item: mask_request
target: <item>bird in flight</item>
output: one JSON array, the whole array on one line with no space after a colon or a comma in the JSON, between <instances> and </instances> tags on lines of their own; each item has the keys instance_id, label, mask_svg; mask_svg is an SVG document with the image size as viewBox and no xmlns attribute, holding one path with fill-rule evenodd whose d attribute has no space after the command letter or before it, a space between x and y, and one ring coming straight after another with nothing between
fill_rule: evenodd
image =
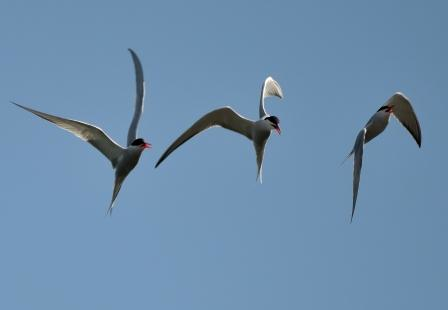
<instances>
[{"instance_id":1,"label":"bird in flight","mask_svg":"<svg viewBox=\"0 0 448 310\"><path fill-rule=\"evenodd\" d=\"M370 119L361 131L357 135L354 146L347 158L354 154L353 188L353 197L352 206L351 221L353 220L358 192L363 155L363 151L364 145L384 131L388 124L391 115L394 115L398 120L408 131L412 136L420 148L421 146L421 131L419 122L408 98L398 91L382 106L378 110Z\"/></svg>"},{"instance_id":2,"label":"bird in flight","mask_svg":"<svg viewBox=\"0 0 448 310\"><path fill-rule=\"evenodd\" d=\"M175 140L166 150L162 155L156 164L156 168L175 150L184 143L196 135L211 127L218 126L222 127L240 134L252 141L255 149L258 169L257 177L262 183L262 168L264 149L272 130L275 130L279 135L281 132L279 125L280 121L278 117L269 115L265 109L264 101L266 97L275 96L279 98L283 98L282 90L280 86L272 77L267 77L263 84L261 92L259 108L259 115L260 119L256 121L250 120L242 116L236 112L230 107L221 107L206 114L198 120L188 129Z\"/></svg>"},{"instance_id":3,"label":"bird in flight","mask_svg":"<svg viewBox=\"0 0 448 310\"><path fill-rule=\"evenodd\" d=\"M126 149L118 144L105 133L102 129L91 124L71 119L63 118L38 111L13 102L12 103L19 107L36 115L37 116L50 122L61 128L70 132L79 138L89 143L109 159L115 171L115 179L111 203L107 210L107 214L111 214L114 206L114 202L126 177L134 168L137 164L144 149L152 147L143 138L137 138L137 129L140 118L143 111L145 90L143 71L139 58L133 50L129 48L135 68L136 82L136 94L135 109L132 121L128 133Z\"/></svg>"}]
</instances>

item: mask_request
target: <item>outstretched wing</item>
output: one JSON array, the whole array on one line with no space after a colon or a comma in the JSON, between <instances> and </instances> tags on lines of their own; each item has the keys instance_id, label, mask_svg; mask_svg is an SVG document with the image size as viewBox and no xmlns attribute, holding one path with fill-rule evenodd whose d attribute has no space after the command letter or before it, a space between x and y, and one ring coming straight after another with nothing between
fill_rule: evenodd
<instances>
[{"instance_id":1,"label":"outstretched wing","mask_svg":"<svg viewBox=\"0 0 448 310\"><path fill-rule=\"evenodd\" d=\"M219 126L241 134L252 140L252 133L253 121L244 118L229 107L223 107L210 112L205 115L198 120L169 146L160 158L155 166L156 168L175 150L184 143L196 135L213 126Z\"/></svg>"},{"instance_id":2,"label":"outstretched wing","mask_svg":"<svg viewBox=\"0 0 448 310\"><path fill-rule=\"evenodd\" d=\"M363 150L366 130L364 127L359 133L356 139L354 147L352 153L354 153L354 159L353 182L353 201L352 208L351 221L353 220L358 192L360 180L360 175L362 166L363 154Z\"/></svg>"},{"instance_id":3,"label":"outstretched wing","mask_svg":"<svg viewBox=\"0 0 448 310\"><path fill-rule=\"evenodd\" d=\"M141 63L137 55L132 49L128 49L131 54L133 61L135 69L136 81L136 94L134 115L128 132L127 146L131 145L131 144L137 137L137 129L140 118L143 112L144 106L144 101L145 87L143 71Z\"/></svg>"},{"instance_id":4,"label":"outstretched wing","mask_svg":"<svg viewBox=\"0 0 448 310\"><path fill-rule=\"evenodd\" d=\"M283 93L281 88L277 81L276 81L271 77L269 76L264 82L262 87L260 99L259 114L260 119L261 119L268 115L265 110L264 101L265 97L277 96L275 97L283 98Z\"/></svg>"},{"instance_id":5,"label":"outstretched wing","mask_svg":"<svg viewBox=\"0 0 448 310\"><path fill-rule=\"evenodd\" d=\"M399 121L409 132L413 137L420 148L421 146L421 131L419 122L415 113L408 98L401 93L397 92L386 102L386 105L392 108L392 113Z\"/></svg>"},{"instance_id":6,"label":"outstretched wing","mask_svg":"<svg viewBox=\"0 0 448 310\"><path fill-rule=\"evenodd\" d=\"M91 144L110 160L113 166L115 166L119 157L122 153L124 149L115 142L101 129L95 126L82 122L52 115L35 110L12 102L14 104L19 107L32 113L41 118L53 123L59 127L70 132L79 138Z\"/></svg>"}]
</instances>

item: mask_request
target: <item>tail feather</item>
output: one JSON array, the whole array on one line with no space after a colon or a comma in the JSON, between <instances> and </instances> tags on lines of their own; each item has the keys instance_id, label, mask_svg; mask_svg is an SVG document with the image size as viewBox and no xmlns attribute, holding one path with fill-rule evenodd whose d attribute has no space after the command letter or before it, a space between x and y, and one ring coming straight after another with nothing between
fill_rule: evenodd
<instances>
[{"instance_id":1,"label":"tail feather","mask_svg":"<svg viewBox=\"0 0 448 310\"><path fill-rule=\"evenodd\" d=\"M112 215L112 211L114 206L114 202L121 188L122 183L124 179L116 177L115 180L114 184L114 188L111 202L106 213L108 215Z\"/></svg>"},{"instance_id":2,"label":"tail feather","mask_svg":"<svg viewBox=\"0 0 448 310\"><path fill-rule=\"evenodd\" d=\"M353 155L355 150L353 148L352 150L341 163L340 166L341 166Z\"/></svg>"},{"instance_id":3,"label":"tail feather","mask_svg":"<svg viewBox=\"0 0 448 310\"><path fill-rule=\"evenodd\" d=\"M262 183L262 166L261 164L258 168L257 176L256 181L259 181L261 185Z\"/></svg>"}]
</instances>

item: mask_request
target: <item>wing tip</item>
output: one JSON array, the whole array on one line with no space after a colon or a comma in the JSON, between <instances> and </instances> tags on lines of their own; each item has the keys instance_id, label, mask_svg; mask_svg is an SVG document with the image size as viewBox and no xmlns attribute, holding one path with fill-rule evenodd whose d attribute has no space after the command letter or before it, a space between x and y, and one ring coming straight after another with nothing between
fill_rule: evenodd
<instances>
[{"instance_id":1,"label":"wing tip","mask_svg":"<svg viewBox=\"0 0 448 310\"><path fill-rule=\"evenodd\" d=\"M21 105L11 100L9 101L12 105L13 104L19 107L23 107Z\"/></svg>"},{"instance_id":2,"label":"wing tip","mask_svg":"<svg viewBox=\"0 0 448 310\"><path fill-rule=\"evenodd\" d=\"M13 101L8 101L12 104L13 104L18 107L25 110L33 113L36 114L33 109L27 108L27 107L17 103Z\"/></svg>"},{"instance_id":3,"label":"wing tip","mask_svg":"<svg viewBox=\"0 0 448 310\"><path fill-rule=\"evenodd\" d=\"M142 80L144 80L143 73L143 69L141 63L141 62L137 54L133 49L129 48L128 47L128 51L129 51L131 55L137 72L142 75Z\"/></svg>"},{"instance_id":4,"label":"wing tip","mask_svg":"<svg viewBox=\"0 0 448 310\"><path fill-rule=\"evenodd\" d=\"M420 132L419 131L417 135L416 135L410 130L407 128L411 134L417 144L420 149L421 147L422 141Z\"/></svg>"},{"instance_id":5,"label":"wing tip","mask_svg":"<svg viewBox=\"0 0 448 310\"><path fill-rule=\"evenodd\" d=\"M417 120L417 129L416 133L408 124L400 122L407 130L411 135L417 144L419 148L421 148L422 140L421 132L419 124Z\"/></svg>"},{"instance_id":6,"label":"wing tip","mask_svg":"<svg viewBox=\"0 0 448 310\"><path fill-rule=\"evenodd\" d=\"M158 168L159 165L163 162L165 158L162 156L157 162L154 168Z\"/></svg>"},{"instance_id":7,"label":"wing tip","mask_svg":"<svg viewBox=\"0 0 448 310\"><path fill-rule=\"evenodd\" d=\"M410 104L410 99L402 92L400 91L398 91L394 93L392 97L399 97L409 102Z\"/></svg>"},{"instance_id":8,"label":"wing tip","mask_svg":"<svg viewBox=\"0 0 448 310\"><path fill-rule=\"evenodd\" d=\"M271 75L267 76L265 79L265 83L267 83L269 81L275 81L272 77Z\"/></svg>"},{"instance_id":9,"label":"wing tip","mask_svg":"<svg viewBox=\"0 0 448 310\"><path fill-rule=\"evenodd\" d=\"M282 99L284 97L282 89L280 85L273 77L269 75L265 80L264 83L265 86L267 83L271 83L275 85L276 92L276 96L277 96Z\"/></svg>"}]
</instances>

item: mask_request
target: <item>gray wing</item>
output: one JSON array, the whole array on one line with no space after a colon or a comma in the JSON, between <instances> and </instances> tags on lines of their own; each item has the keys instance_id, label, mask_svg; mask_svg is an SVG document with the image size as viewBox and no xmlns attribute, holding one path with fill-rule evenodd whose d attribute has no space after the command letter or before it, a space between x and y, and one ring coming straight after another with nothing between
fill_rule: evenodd
<instances>
[{"instance_id":1,"label":"gray wing","mask_svg":"<svg viewBox=\"0 0 448 310\"><path fill-rule=\"evenodd\" d=\"M419 122L415 113L408 98L403 95L403 94L398 92L391 97L387 102L386 105L392 108L392 113L399 121L409 132L417 143L420 148L421 146L421 131Z\"/></svg>"},{"instance_id":2,"label":"gray wing","mask_svg":"<svg viewBox=\"0 0 448 310\"><path fill-rule=\"evenodd\" d=\"M91 144L110 160L114 168L117 162L124 149L115 142L105 133L100 128L83 122L64 118L48 114L31 109L13 102L12 103L19 107L32 113L41 118L53 123L59 127L70 132L79 138Z\"/></svg>"},{"instance_id":3,"label":"gray wing","mask_svg":"<svg viewBox=\"0 0 448 310\"><path fill-rule=\"evenodd\" d=\"M223 107L210 112L203 116L197 121L170 145L160 158L155 166L156 168L175 150L184 143L196 135L209 128L215 126L219 126L241 134L252 140L252 135L253 121L244 118L229 107Z\"/></svg>"},{"instance_id":4,"label":"gray wing","mask_svg":"<svg viewBox=\"0 0 448 310\"><path fill-rule=\"evenodd\" d=\"M351 221L353 220L358 192L360 180L360 175L362 166L363 154L363 150L366 131L364 127L359 133L356 139L355 144L353 148L352 153L354 153L354 159L353 182L353 201L352 208Z\"/></svg>"},{"instance_id":5,"label":"gray wing","mask_svg":"<svg viewBox=\"0 0 448 310\"><path fill-rule=\"evenodd\" d=\"M141 63L137 55L132 49L128 49L131 54L133 61L135 69L136 81L136 92L135 109L133 118L129 129L127 142L127 146L131 145L131 144L137 137L137 129L140 118L143 112L144 106L144 97L145 89L143 71Z\"/></svg>"},{"instance_id":6,"label":"gray wing","mask_svg":"<svg viewBox=\"0 0 448 310\"><path fill-rule=\"evenodd\" d=\"M276 81L271 77L269 76L264 82L262 87L260 99L259 113L260 119L261 119L268 115L265 110L264 101L265 97L277 96L275 97L283 98L283 93L281 88L277 81Z\"/></svg>"}]
</instances>

